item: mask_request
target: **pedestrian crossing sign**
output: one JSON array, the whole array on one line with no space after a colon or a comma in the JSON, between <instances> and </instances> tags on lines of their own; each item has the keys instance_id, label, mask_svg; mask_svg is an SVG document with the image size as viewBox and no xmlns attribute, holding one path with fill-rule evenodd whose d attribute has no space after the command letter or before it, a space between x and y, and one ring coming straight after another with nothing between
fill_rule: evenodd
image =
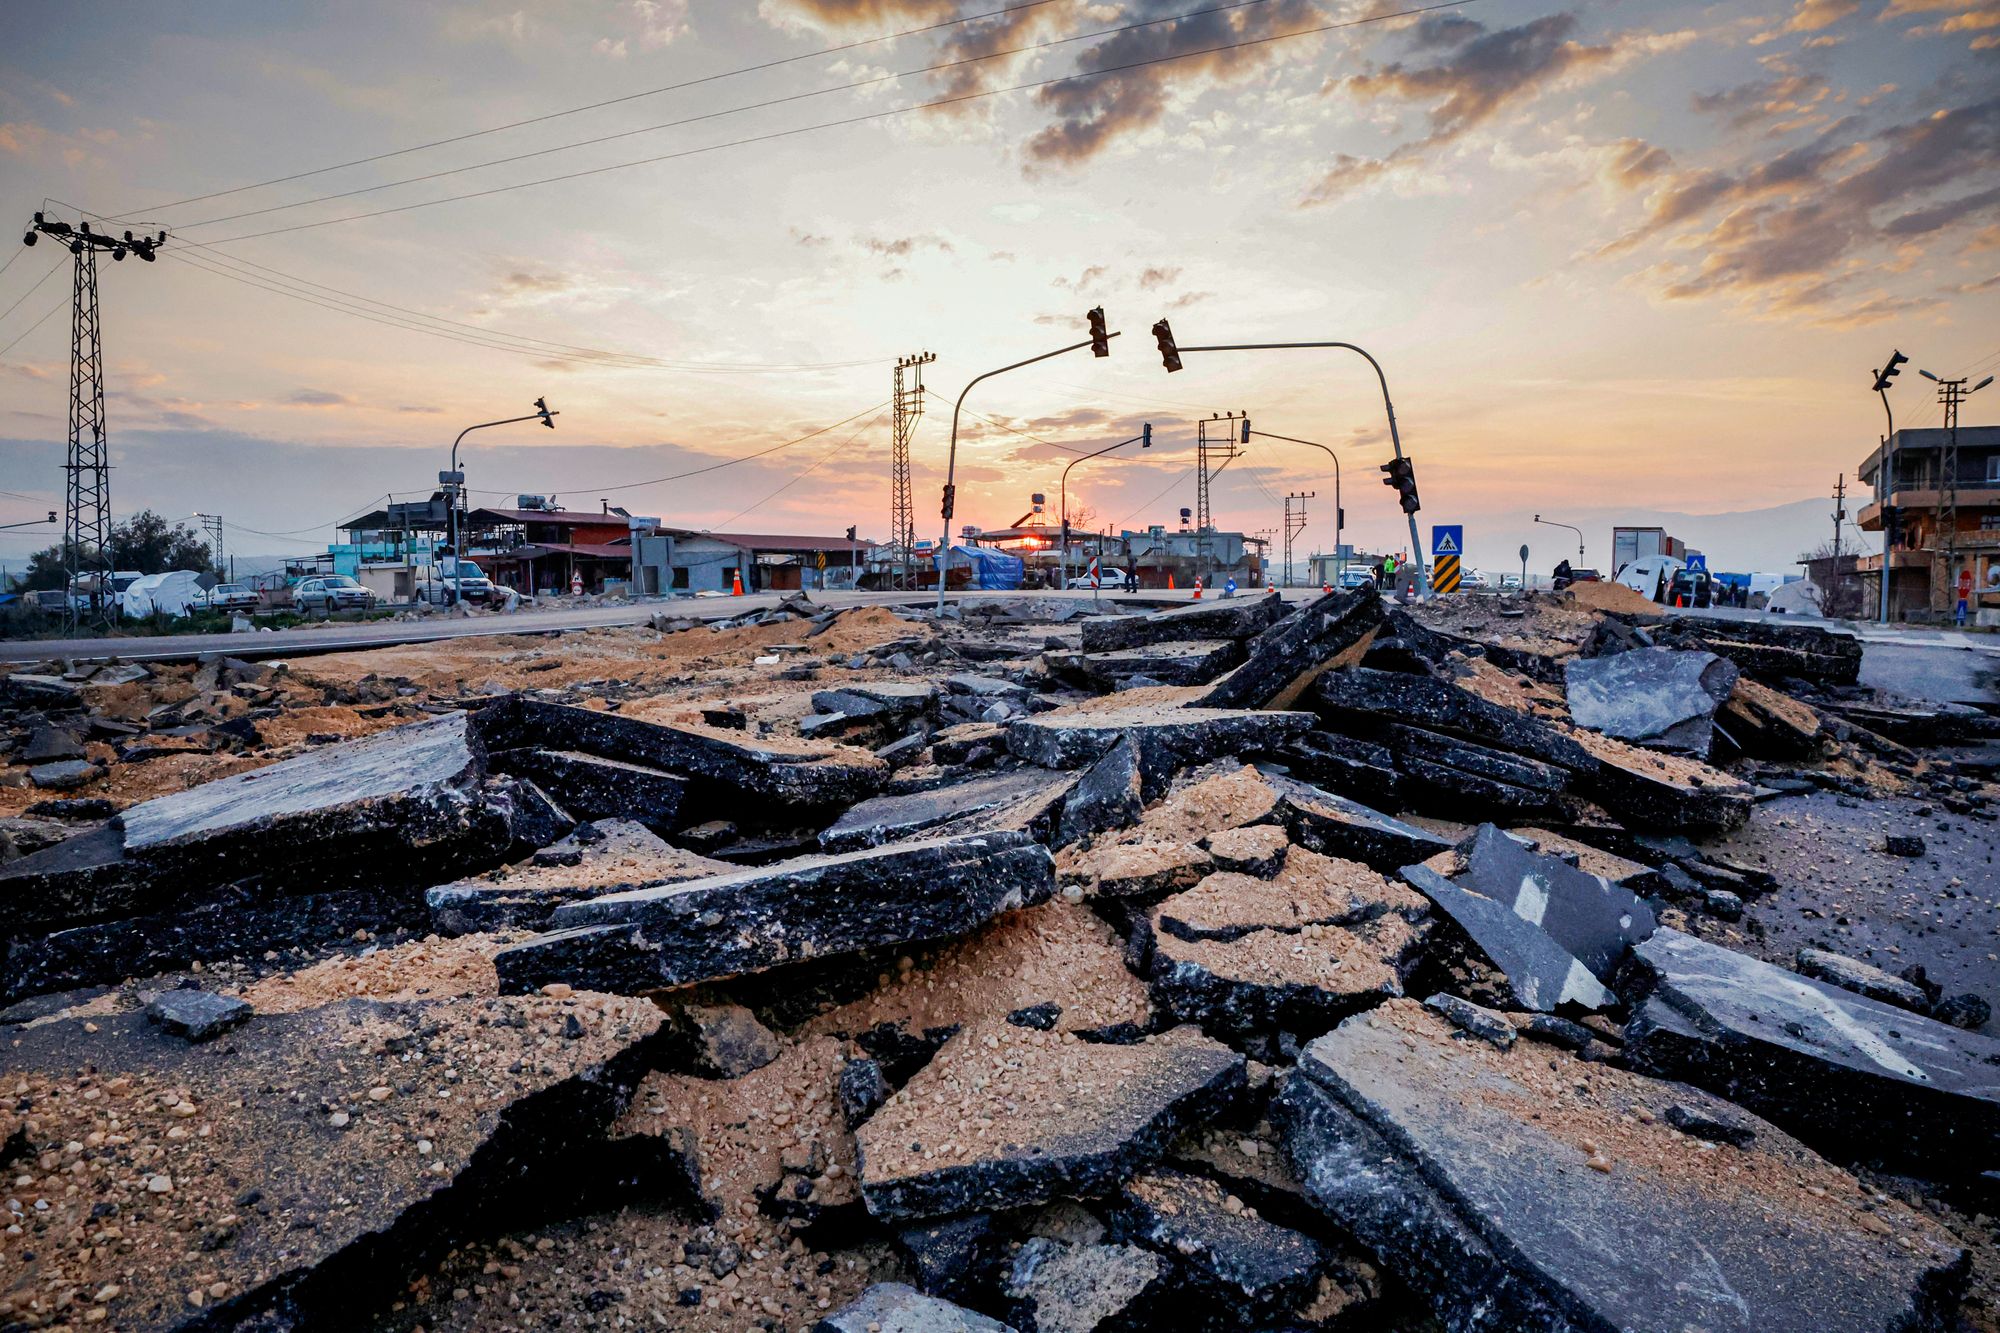
<instances>
[{"instance_id":1,"label":"pedestrian crossing sign","mask_svg":"<svg viewBox=\"0 0 2000 1333\"><path fill-rule=\"evenodd\" d=\"M1463 553L1463 525L1434 525L1431 555L1461 557Z\"/></svg>"}]
</instances>

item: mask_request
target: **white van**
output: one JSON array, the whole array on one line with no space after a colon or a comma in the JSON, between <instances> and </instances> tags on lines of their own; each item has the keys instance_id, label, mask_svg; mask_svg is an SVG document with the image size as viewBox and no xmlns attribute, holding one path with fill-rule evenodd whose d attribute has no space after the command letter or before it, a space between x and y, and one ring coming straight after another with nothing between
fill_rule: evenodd
<instances>
[{"instance_id":1,"label":"white van","mask_svg":"<svg viewBox=\"0 0 2000 1333\"><path fill-rule=\"evenodd\" d=\"M1660 602L1670 587L1675 574L1686 567L1686 561L1677 557L1655 554L1641 557L1628 563L1615 577L1614 582L1638 592L1650 600Z\"/></svg>"}]
</instances>

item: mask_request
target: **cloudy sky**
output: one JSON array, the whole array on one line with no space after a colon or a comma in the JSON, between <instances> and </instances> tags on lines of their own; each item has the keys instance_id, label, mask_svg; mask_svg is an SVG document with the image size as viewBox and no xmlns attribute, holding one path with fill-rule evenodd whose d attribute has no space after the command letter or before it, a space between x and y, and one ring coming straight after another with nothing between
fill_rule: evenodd
<instances>
[{"instance_id":1,"label":"cloudy sky","mask_svg":"<svg viewBox=\"0 0 2000 1333\"><path fill-rule=\"evenodd\" d=\"M1400 0L1043 0L555 0L536 5L162 1L85 21L46 5L0 8L0 200L20 224L38 207L172 233L160 263L102 266L115 511L223 512L238 551L308 550L385 493L426 493L458 429L550 400L560 428L510 427L471 436L465 465L483 500L535 491L726 530L888 532L890 367L900 353L935 352L914 463L919 532L934 533L951 401L973 375L1081 339L1090 305L1123 331L1106 360L1081 352L978 385L961 428L959 521L1006 525L1077 455L1155 426L1156 448L1078 466L1071 500L1098 524L1170 523L1193 498L1194 419L1246 409L1259 430L1325 441L1343 458L1349 540L1408 544L1376 466L1388 456L1381 400L1364 362L1335 352L1192 355L1169 377L1147 330L1164 315L1184 344L1336 338L1366 345L1385 366L1430 521L1466 523L1471 560L1504 568L1523 539L1554 558L1567 539L1527 515L1586 516L1591 559L1608 561L1606 522L1623 511L1750 511L1819 497L1874 444L1880 417L1867 376L1894 345L1941 375L2000 365L2000 8L1991 0L1756 0L1734 5L1476 0L1409 13ZM59 503L64 446L68 255L49 244L0 250L0 520ZM1221 526L1277 529L1286 492L1315 491L1299 550L1331 548L1333 484L1322 453L1260 440L1215 483ZM1895 395L1902 425L1936 420L1922 381L1908 374ZM44 533L0 545L17 558Z\"/></svg>"}]
</instances>

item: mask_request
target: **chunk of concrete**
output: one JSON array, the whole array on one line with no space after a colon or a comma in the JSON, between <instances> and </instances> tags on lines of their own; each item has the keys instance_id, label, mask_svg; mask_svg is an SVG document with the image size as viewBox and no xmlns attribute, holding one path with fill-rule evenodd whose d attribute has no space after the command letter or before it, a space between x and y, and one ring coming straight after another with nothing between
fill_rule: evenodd
<instances>
[{"instance_id":1,"label":"chunk of concrete","mask_svg":"<svg viewBox=\"0 0 2000 1333\"><path fill-rule=\"evenodd\" d=\"M1711 653L1656 647L1644 647L1605 656L1572 658L1565 666L1566 688L1572 718L1578 725L1643 745L1707 756L1711 748L1715 713L1735 688L1738 668Z\"/></svg>"},{"instance_id":2,"label":"chunk of concrete","mask_svg":"<svg viewBox=\"0 0 2000 1333\"><path fill-rule=\"evenodd\" d=\"M1056 780L1044 769L1026 769L913 792L873 797L850 806L837 821L819 834L820 845L829 852L844 852L896 842L981 813L1003 810L1023 800L1048 791Z\"/></svg>"},{"instance_id":3,"label":"chunk of concrete","mask_svg":"<svg viewBox=\"0 0 2000 1333\"><path fill-rule=\"evenodd\" d=\"M1249 642L1245 660L1194 702L1202 708L1291 708L1323 672L1360 661L1384 621L1381 597L1371 588L1331 592L1281 620Z\"/></svg>"},{"instance_id":4,"label":"chunk of concrete","mask_svg":"<svg viewBox=\"0 0 2000 1333\"><path fill-rule=\"evenodd\" d=\"M2000 1041L1957 1029L1664 927L1633 951L1635 993L1645 996L1625 1030L1627 1056L1638 1069L1699 1084L1756 1111L1821 1149L1841 1157L1958 1170L1966 1163L2000 1160Z\"/></svg>"},{"instance_id":5,"label":"chunk of concrete","mask_svg":"<svg viewBox=\"0 0 2000 1333\"><path fill-rule=\"evenodd\" d=\"M1941 1328L1967 1272L1967 1256L1948 1233L1922 1213L1873 1198L1858 1182L1769 1126L1758 1125L1749 1148L1691 1144L1667 1119L1672 1106L1744 1121L1743 1112L1693 1090L1608 1067L1550 1058L1546 1049L1454 1040L1448 1022L1411 1001L1397 1001L1352 1020L1308 1046L1275 1107L1289 1154L1313 1202L1425 1296L1446 1328L1468 1330L1616 1329L1647 1333L1730 1328L1785 1333Z\"/></svg>"},{"instance_id":6,"label":"chunk of concrete","mask_svg":"<svg viewBox=\"0 0 2000 1333\"><path fill-rule=\"evenodd\" d=\"M424 897L437 931L453 935L508 929L546 930L558 906L612 893L735 872L735 866L671 846L643 825L628 820L608 820L585 825L517 864L431 888Z\"/></svg>"},{"instance_id":7,"label":"chunk of concrete","mask_svg":"<svg viewBox=\"0 0 2000 1333\"><path fill-rule=\"evenodd\" d=\"M192 1042L208 1041L248 1020L253 1014L253 1006L239 998L197 989L177 989L156 994L145 1006L146 1017L166 1031Z\"/></svg>"},{"instance_id":8,"label":"chunk of concrete","mask_svg":"<svg viewBox=\"0 0 2000 1333\"><path fill-rule=\"evenodd\" d=\"M1136 705L1121 708L1058 710L1016 720L1006 728L1007 748L1015 755L1048 768L1069 769L1091 766L1122 739L1129 739L1136 751L1146 798L1156 799L1176 772L1219 757L1269 751L1313 725L1311 713Z\"/></svg>"},{"instance_id":9,"label":"chunk of concrete","mask_svg":"<svg viewBox=\"0 0 2000 1333\"><path fill-rule=\"evenodd\" d=\"M299 1012L258 1014L220 1040L194 1045L167 1035L139 1012L45 1022L9 1036L7 1124L31 1117L38 1141L89 1143L77 1159L96 1165L14 1219L26 1232L9 1243L9 1290L46 1291L58 1280L107 1309L103 1326L138 1333L195 1328L369 1327L410 1280L456 1246L490 1233L496 1216L532 1226L580 1197L604 1128L632 1094L660 1015L646 1002L581 996L400 1003L354 1000ZM102 1133L112 1107L131 1117L133 1141ZM117 1244L72 1244L69 1239L116 1225Z\"/></svg>"},{"instance_id":10,"label":"chunk of concrete","mask_svg":"<svg viewBox=\"0 0 2000 1333\"><path fill-rule=\"evenodd\" d=\"M563 808L586 820L627 819L662 833L672 829L686 794L687 780L653 767L575 751L524 749L495 755L494 768L532 779L549 791Z\"/></svg>"},{"instance_id":11,"label":"chunk of concrete","mask_svg":"<svg viewBox=\"0 0 2000 1333\"><path fill-rule=\"evenodd\" d=\"M841 1310L816 1322L812 1333L1019 1333L1014 1328L939 1298L927 1296L903 1283L880 1283L865 1289L860 1298Z\"/></svg>"},{"instance_id":12,"label":"chunk of concrete","mask_svg":"<svg viewBox=\"0 0 2000 1333\"><path fill-rule=\"evenodd\" d=\"M1311 1238L1265 1219L1214 1181L1169 1168L1157 1168L1129 1181L1123 1188L1112 1221L1113 1237L1142 1244L1189 1265L1201 1285L1240 1314L1268 1315L1293 1306L1307 1298L1330 1260L1327 1250Z\"/></svg>"},{"instance_id":13,"label":"chunk of concrete","mask_svg":"<svg viewBox=\"0 0 2000 1333\"><path fill-rule=\"evenodd\" d=\"M1274 592L1262 598L1191 603L1142 616L1103 616L1084 621L1081 626L1081 645L1084 653L1108 653L1142 648L1149 645L1202 640L1245 640L1259 635L1287 613L1281 598Z\"/></svg>"},{"instance_id":14,"label":"chunk of concrete","mask_svg":"<svg viewBox=\"0 0 2000 1333\"><path fill-rule=\"evenodd\" d=\"M1047 850L1023 832L997 832L905 842L861 851L807 858L676 884L626 891L558 907L554 933L503 949L495 958L503 991L526 992L557 981L623 993L687 985L873 947L956 936L1004 911L1045 901L1054 891L1053 863Z\"/></svg>"},{"instance_id":15,"label":"chunk of concrete","mask_svg":"<svg viewBox=\"0 0 2000 1333\"><path fill-rule=\"evenodd\" d=\"M1157 1255L1129 1244L1072 1243L1038 1235L1021 1246L1001 1281L1001 1293L1009 1302L1009 1321L1025 1333L1091 1333L1103 1329L1155 1327L1173 1312L1179 1287L1171 1264Z\"/></svg>"},{"instance_id":16,"label":"chunk of concrete","mask_svg":"<svg viewBox=\"0 0 2000 1333\"><path fill-rule=\"evenodd\" d=\"M1019 1028L1000 1022L967 1027L859 1130L862 1194L870 1213L882 1218L919 1218L1044 1203L1057 1197L1102 1195L1161 1156L1180 1131L1227 1108L1244 1089L1244 1059L1189 1027L1127 1045L1095 1045L1064 1034Z\"/></svg>"},{"instance_id":17,"label":"chunk of concrete","mask_svg":"<svg viewBox=\"0 0 2000 1333\"><path fill-rule=\"evenodd\" d=\"M1856 959L1829 951L1809 947L1800 949L1795 956L1795 966L1799 973L1840 987L1875 1000L1917 1013L1927 1013L1932 1002L1926 992L1912 982Z\"/></svg>"}]
</instances>

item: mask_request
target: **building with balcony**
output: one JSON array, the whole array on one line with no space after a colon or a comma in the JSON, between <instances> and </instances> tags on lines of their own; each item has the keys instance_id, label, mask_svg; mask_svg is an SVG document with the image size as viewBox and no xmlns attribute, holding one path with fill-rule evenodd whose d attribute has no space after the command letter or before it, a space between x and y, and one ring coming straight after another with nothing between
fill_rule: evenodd
<instances>
[{"instance_id":1,"label":"building with balcony","mask_svg":"<svg viewBox=\"0 0 2000 1333\"><path fill-rule=\"evenodd\" d=\"M1942 468L1947 432L1941 428L1901 429L1862 461L1857 475L1876 498L1855 513L1857 526L1876 535L1892 520L1887 566L1892 619L1931 619L1949 615L1955 604L1957 573L1970 568L1974 582L1973 607L2000 608L2000 425L1959 428L1954 486L1946 486ZM1880 551L1861 555L1856 569L1863 586L1863 605L1871 615L1877 607L1885 560ZM1956 514L1948 534L1940 524L1941 509L1948 499Z\"/></svg>"}]
</instances>

